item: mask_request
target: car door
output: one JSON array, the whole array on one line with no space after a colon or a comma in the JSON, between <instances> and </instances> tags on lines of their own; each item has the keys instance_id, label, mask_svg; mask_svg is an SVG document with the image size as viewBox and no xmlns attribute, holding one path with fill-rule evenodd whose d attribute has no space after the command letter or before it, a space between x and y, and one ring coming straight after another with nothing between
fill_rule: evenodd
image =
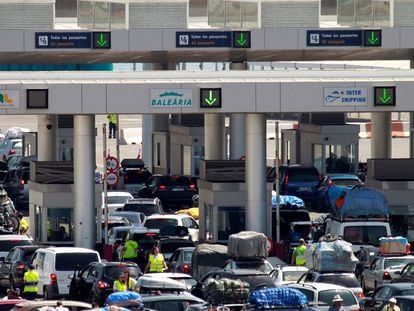
<instances>
[{"instance_id":1,"label":"car door","mask_svg":"<svg viewBox=\"0 0 414 311\"><path fill-rule=\"evenodd\" d=\"M72 299L76 299L83 300L89 297L90 290L92 287L92 285L88 286L88 281L90 281L91 280L87 278L91 275L91 271L93 267L90 265L81 270L78 274L74 274L74 278L72 281L70 285L70 294Z\"/></svg>"},{"instance_id":2,"label":"car door","mask_svg":"<svg viewBox=\"0 0 414 311\"><path fill-rule=\"evenodd\" d=\"M371 264L369 268L369 269L364 270L363 275L363 282L362 287L366 289L375 289L376 279L378 275L380 266L380 258L376 258Z\"/></svg>"},{"instance_id":3,"label":"car door","mask_svg":"<svg viewBox=\"0 0 414 311\"><path fill-rule=\"evenodd\" d=\"M180 253L177 249L171 256L169 260L170 269L168 269L172 272L180 272L177 269L179 265L178 261L179 259L179 255Z\"/></svg>"},{"instance_id":4,"label":"car door","mask_svg":"<svg viewBox=\"0 0 414 311\"><path fill-rule=\"evenodd\" d=\"M9 277L13 262L16 257L17 249L13 249L15 250L11 250L4 259L0 267L0 278L3 279L8 279Z\"/></svg>"},{"instance_id":5,"label":"car door","mask_svg":"<svg viewBox=\"0 0 414 311\"><path fill-rule=\"evenodd\" d=\"M384 303L383 302L388 300L393 294L392 289L387 286L382 286L384 287L380 287L373 293L372 298L365 306L364 311L374 311L379 310L380 306Z\"/></svg>"}]
</instances>

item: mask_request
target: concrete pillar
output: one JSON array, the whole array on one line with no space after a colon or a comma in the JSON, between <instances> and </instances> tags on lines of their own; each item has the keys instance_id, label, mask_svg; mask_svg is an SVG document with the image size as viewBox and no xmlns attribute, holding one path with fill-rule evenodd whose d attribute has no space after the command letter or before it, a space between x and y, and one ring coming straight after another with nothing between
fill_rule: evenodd
<instances>
[{"instance_id":1,"label":"concrete pillar","mask_svg":"<svg viewBox=\"0 0 414 311\"><path fill-rule=\"evenodd\" d=\"M410 111L409 116L409 152L410 150L409 155L410 158L414 158L414 113Z\"/></svg>"},{"instance_id":2,"label":"concrete pillar","mask_svg":"<svg viewBox=\"0 0 414 311\"><path fill-rule=\"evenodd\" d=\"M224 151L225 127L225 118L224 114L205 114L204 119L205 151L205 160L223 160L225 157Z\"/></svg>"},{"instance_id":3,"label":"concrete pillar","mask_svg":"<svg viewBox=\"0 0 414 311\"><path fill-rule=\"evenodd\" d=\"M55 161L58 159L57 155L58 151L57 146L57 130L58 124L56 115L38 115L38 141L37 156L39 161Z\"/></svg>"},{"instance_id":4,"label":"concrete pillar","mask_svg":"<svg viewBox=\"0 0 414 311\"><path fill-rule=\"evenodd\" d=\"M95 148L95 115L74 115L74 196L75 200L74 209L74 230L75 234L74 238L75 246L77 247L94 248L96 240L95 193L95 186L94 173L96 161Z\"/></svg>"},{"instance_id":5,"label":"concrete pillar","mask_svg":"<svg viewBox=\"0 0 414 311\"><path fill-rule=\"evenodd\" d=\"M371 131L371 158L391 158L391 140L392 136L391 129L391 112L372 112L371 115L371 124L372 122Z\"/></svg>"},{"instance_id":6,"label":"concrete pillar","mask_svg":"<svg viewBox=\"0 0 414 311\"><path fill-rule=\"evenodd\" d=\"M149 168L151 172L153 171L153 167L152 156L153 155L152 140L153 120L152 115L142 115L142 159L147 167Z\"/></svg>"},{"instance_id":7,"label":"concrete pillar","mask_svg":"<svg viewBox=\"0 0 414 311\"><path fill-rule=\"evenodd\" d=\"M266 181L266 119L264 114L246 114L246 166L245 170L246 190L246 196L247 200L246 205L246 230L251 230L268 234L267 221Z\"/></svg>"},{"instance_id":8,"label":"concrete pillar","mask_svg":"<svg viewBox=\"0 0 414 311\"><path fill-rule=\"evenodd\" d=\"M230 114L230 159L239 159L245 155L245 114ZM230 70L248 70L247 62L231 62L230 65Z\"/></svg>"}]
</instances>

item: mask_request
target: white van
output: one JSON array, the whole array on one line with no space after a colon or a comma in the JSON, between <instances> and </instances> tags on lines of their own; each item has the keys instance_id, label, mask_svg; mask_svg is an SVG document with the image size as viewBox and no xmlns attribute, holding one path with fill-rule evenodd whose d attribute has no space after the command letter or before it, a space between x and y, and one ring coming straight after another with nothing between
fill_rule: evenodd
<instances>
[{"instance_id":1,"label":"white van","mask_svg":"<svg viewBox=\"0 0 414 311\"><path fill-rule=\"evenodd\" d=\"M68 296L71 279L69 277L76 270L78 271L82 269L91 262L100 262L101 260L99 253L97 251L85 248L71 247L50 247L37 249L33 257L32 263L35 269L39 274L38 291L38 295L42 296L46 299L55 299Z\"/></svg>"}]
</instances>

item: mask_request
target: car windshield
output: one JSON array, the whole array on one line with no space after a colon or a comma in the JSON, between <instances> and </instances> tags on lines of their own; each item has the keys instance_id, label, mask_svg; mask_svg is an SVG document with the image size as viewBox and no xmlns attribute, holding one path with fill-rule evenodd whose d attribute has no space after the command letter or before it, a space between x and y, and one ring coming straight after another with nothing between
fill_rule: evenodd
<instances>
[{"instance_id":1,"label":"car windshield","mask_svg":"<svg viewBox=\"0 0 414 311\"><path fill-rule=\"evenodd\" d=\"M68 271L81 270L90 263L93 262L99 261L97 254L93 253L57 253L56 256L56 261L55 265L57 271Z\"/></svg>"},{"instance_id":2,"label":"car windshield","mask_svg":"<svg viewBox=\"0 0 414 311\"><path fill-rule=\"evenodd\" d=\"M130 169L123 171L124 177L124 184L143 184L151 177L151 173L147 170L143 169L133 169L129 170Z\"/></svg>"},{"instance_id":3,"label":"car windshield","mask_svg":"<svg viewBox=\"0 0 414 311\"><path fill-rule=\"evenodd\" d=\"M105 267L104 271L104 275L109 278L114 279L119 278L117 277L121 274L120 273L128 271L130 276L130 277L135 278L139 275L141 271L140 271L139 267L128 266L124 266L120 265L121 266L111 266Z\"/></svg>"},{"instance_id":4,"label":"car windshield","mask_svg":"<svg viewBox=\"0 0 414 311\"><path fill-rule=\"evenodd\" d=\"M318 280L318 282L320 282L334 284L340 285L349 288L361 287L358 281L355 276L356 275L347 275L333 274L330 274L326 275L321 275Z\"/></svg>"},{"instance_id":5,"label":"car windshield","mask_svg":"<svg viewBox=\"0 0 414 311\"><path fill-rule=\"evenodd\" d=\"M275 284L269 275L265 274L261 275L234 275L234 277L232 278L238 279L242 280L241 281L249 283L250 287L250 290L254 290L257 287L264 287L273 288L276 286Z\"/></svg>"},{"instance_id":6,"label":"car windshield","mask_svg":"<svg viewBox=\"0 0 414 311\"><path fill-rule=\"evenodd\" d=\"M414 258L389 258L384 260L384 267L385 269L393 267L394 268L402 267L406 265L406 264L410 262L414 262Z\"/></svg>"},{"instance_id":7,"label":"car windshield","mask_svg":"<svg viewBox=\"0 0 414 311\"><path fill-rule=\"evenodd\" d=\"M13 239L15 240L0 241L0 251L3 252L9 251L14 247L22 245L34 245L34 242L31 240L25 240Z\"/></svg>"},{"instance_id":8,"label":"car windshield","mask_svg":"<svg viewBox=\"0 0 414 311\"><path fill-rule=\"evenodd\" d=\"M304 294L306 296L310 306L313 306L315 302L315 295L314 291L310 290L306 288L300 287L293 287L293 288L298 290Z\"/></svg>"},{"instance_id":9,"label":"car windshield","mask_svg":"<svg viewBox=\"0 0 414 311\"><path fill-rule=\"evenodd\" d=\"M283 271L282 276L283 281L290 282L294 282L298 281L300 277L304 274L304 271Z\"/></svg>"},{"instance_id":10,"label":"car windshield","mask_svg":"<svg viewBox=\"0 0 414 311\"><path fill-rule=\"evenodd\" d=\"M355 298L355 297L351 291L345 290L324 290L319 292L318 300L318 304L321 305L331 305L333 300L334 296L339 294L343 300L342 305L344 306L348 306L357 305L358 303Z\"/></svg>"},{"instance_id":11,"label":"car windshield","mask_svg":"<svg viewBox=\"0 0 414 311\"><path fill-rule=\"evenodd\" d=\"M345 187L350 187L361 184L360 183L359 180L355 179L332 179L332 182L334 186Z\"/></svg>"},{"instance_id":12,"label":"car windshield","mask_svg":"<svg viewBox=\"0 0 414 311\"><path fill-rule=\"evenodd\" d=\"M127 202L129 198L132 198L129 196L108 196L107 199L107 203L110 204L123 204Z\"/></svg>"},{"instance_id":13,"label":"car windshield","mask_svg":"<svg viewBox=\"0 0 414 311\"><path fill-rule=\"evenodd\" d=\"M35 250L30 250L32 251L27 251L24 253L22 261L25 262L30 262L32 258L33 253L34 255Z\"/></svg>"},{"instance_id":14,"label":"car windshield","mask_svg":"<svg viewBox=\"0 0 414 311\"><path fill-rule=\"evenodd\" d=\"M343 236L344 240L353 244L366 244L375 246L379 246L379 238L387 236L387 232L385 224L380 226L366 226L362 225L358 226L346 226L344 229L344 234Z\"/></svg>"},{"instance_id":15,"label":"car windshield","mask_svg":"<svg viewBox=\"0 0 414 311\"><path fill-rule=\"evenodd\" d=\"M178 176L164 176L162 179L162 184L166 186L187 186L192 184L190 179L188 177Z\"/></svg>"},{"instance_id":16,"label":"car windshield","mask_svg":"<svg viewBox=\"0 0 414 311\"><path fill-rule=\"evenodd\" d=\"M124 211L129 211L140 212L144 214L146 216L151 216L149 215L160 213L160 212L157 206L153 204L135 203L128 203L124 205L123 210Z\"/></svg>"},{"instance_id":17,"label":"car windshield","mask_svg":"<svg viewBox=\"0 0 414 311\"><path fill-rule=\"evenodd\" d=\"M176 226L178 225L178 221L175 219L160 218L156 219L147 219L145 222L145 227L147 227L149 229L159 229L166 226Z\"/></svg>"},{"instance_id":18,"label":"car windshield","mask_svg":"<svg viewBox=\"0 0 414 311\"><path fill-rule=\"evenodd\" d=\"M299 170L291 170L289 176L289 182L318 182L319 180L319 175L314 170L310 169L301 169Z\"/></svg>"}]
</instances>

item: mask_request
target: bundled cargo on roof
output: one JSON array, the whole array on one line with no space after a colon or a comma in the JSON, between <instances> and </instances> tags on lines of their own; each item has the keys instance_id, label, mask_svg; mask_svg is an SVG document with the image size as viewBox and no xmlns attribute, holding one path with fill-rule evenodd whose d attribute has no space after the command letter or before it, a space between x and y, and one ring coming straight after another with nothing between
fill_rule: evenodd
<instances>
[{"instance_id":1,"label":"bundled cargo on roof","mask_svg":"<svg viewBox=\"0 0 414 311\"><path fill-rule=\"evenodd\" d=\"M305 254L306 258L306 266L317 271L331 271L351 272L355 271L356 264L358 260L355 256L352 250L352 244L336 237L326 236L318 242L308 246Z\"/></svg>"},{"instance_id":2,"label":"bundled cargo on roof","mask_svg":"<svg viewBox=\"0 0 414 311\"><path fill-rule=\"evenodd\" d=\"M284 307L285 311L288 307L302 309L308 304L308 300L305 294L298 290L293 288L285 287L278 287L276 288L270 288L255 290L251 292L249 302L257 308L264 308L265 311L267 307L278 307L276 306Z\"/></svg>"},{"instance_id":3,"label":"bundled cargo on roof","mask_svg":"<svg viewBox=\"0 0 414 311\"><path fill-rule=\"evenodd\" d=\"M348 190L344 190L341 195L332 206L331 213L336 218L381 218L388 217L390 212L387 200L384 194L377 190L363 186L358 186Z\"/></svg>"},{"instance_id":4,"label":"bundled cargo on roof","mask_svg":"<svg viewBox=\"0 0 414 311\"><path fill-rule=\"evenodd\" d=\"M229 235L228 246L228 256L236 258L263 258L267 257L267 237L262 233L251 231L243 231L236 234Z\"/></svg>"},{"instance_id":5,"label":"bundled cargo on roof","mask_svg":"<svg viewBox=\"0 0 414 311\"><path fill-rule=\"evenodd\" d=\"M204 243L196 246L193 251L192 262L192 275L195 280L199 280L210 271L218 269L222 267L228 258L227 250L227 246L218 244L210 244Z\"/></svg>"},{"instance_id":6,"label":"bundled cargo on roof","mask_svg":"<svg viewBox=\"0 0 414 311\"><path fill-rule=\"evenodd\" d=\"M380 247L379 248L380 253L386 255L403 255L410 254L410 242L409 244L407 238L399 236L395 237L383 237L379 238Z\"/></svg>"}]
</instances>

